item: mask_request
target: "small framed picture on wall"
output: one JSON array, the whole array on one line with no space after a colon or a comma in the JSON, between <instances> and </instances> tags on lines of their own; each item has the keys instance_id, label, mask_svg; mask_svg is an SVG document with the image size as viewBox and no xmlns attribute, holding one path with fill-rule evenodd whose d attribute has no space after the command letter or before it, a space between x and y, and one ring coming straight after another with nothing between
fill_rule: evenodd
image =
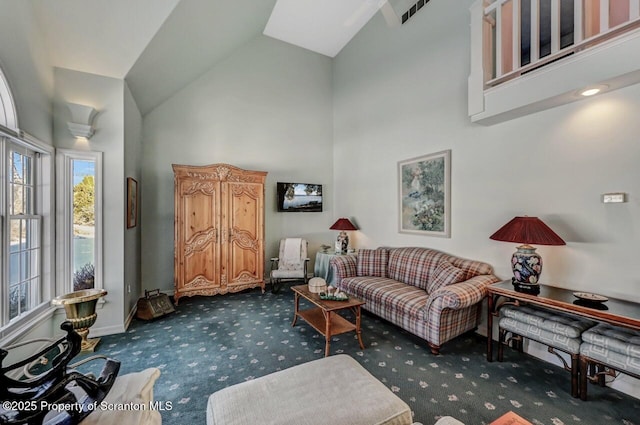
<instances>
[{"instance_id":1,"label":"small framed picture on wall","mask_svg":"<svg viewBox=\"0 0 640 425\"><path fill-rule=\"evenodd\" d=\"M127 180L127 203L126 218L127 228L132 228L137 226L138 220L138 184L136 180L129 177Z\"/></svg>"}]
</instances>

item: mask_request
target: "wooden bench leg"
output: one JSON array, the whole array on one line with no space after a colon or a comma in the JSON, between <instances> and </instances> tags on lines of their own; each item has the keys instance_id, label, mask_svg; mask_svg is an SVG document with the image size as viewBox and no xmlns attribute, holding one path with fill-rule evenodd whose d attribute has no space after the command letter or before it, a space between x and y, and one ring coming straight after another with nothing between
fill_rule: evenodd
<instances>
[{"instance_id":1,"label":"wooden bench leg","mask_svg":"<svg viewBox=\"0 0 640 425\"><path fill-rule=\"evenodd\" d=\"M502 362L503 360L504 347L506 338L507 330L502 328L499 328L498 350L497 358L499 362Z\"/></svg>"},{"instance_id":2,"label":"wooden bench leg","mask_svg":"<svg viewBox=\"0 0 640 425\"><path fill-rule=\"evenodd\" d=\"M600 387L605 387L606 385L606 379L605 381L606 375L606 367L602 364L597 363L596 366L597 382Z\"/></svg>"},{"instance_id":3,"label":"wooden bench leg","mask_svg":"<svg viewBox=\"0 0 640 425\"><path fill-rule=\"evenodd\" d=\"M579 359L580 368L579 366L579 393L581 400L586 401L587 399L587 383L590 370L590 366L589 362L587 358L581 356Z\"/></svg>"},{"instance_id":4,"label":"wooden bench leg","mask_svg":"<svg viewBox=\"0 0 640 425\"><path fill-rule=\"evenodd\" d=\"M571 354L571 393L572 397L577 398L579 395L579 374L580 376L579 370L580 366L579 365L579 361L580 357L579 354Z\"/></svg>"}]
</instances>

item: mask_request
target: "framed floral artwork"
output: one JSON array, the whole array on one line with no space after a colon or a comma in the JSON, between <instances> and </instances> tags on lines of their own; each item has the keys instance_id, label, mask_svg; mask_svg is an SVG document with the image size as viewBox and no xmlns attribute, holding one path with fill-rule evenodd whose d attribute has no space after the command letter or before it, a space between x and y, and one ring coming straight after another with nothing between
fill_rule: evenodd
<instances>
[{"instance_id":1,"label":"framed floral artwork","mask_svg":"<svg viewBox=\"0 0 640 425\"><path fill-rule=\"evenodd\" d=\"M399 232L442 237L450 237L451 216L450 211L451 149L398 162L399 222Z\"/></svg>"}]
</instances>

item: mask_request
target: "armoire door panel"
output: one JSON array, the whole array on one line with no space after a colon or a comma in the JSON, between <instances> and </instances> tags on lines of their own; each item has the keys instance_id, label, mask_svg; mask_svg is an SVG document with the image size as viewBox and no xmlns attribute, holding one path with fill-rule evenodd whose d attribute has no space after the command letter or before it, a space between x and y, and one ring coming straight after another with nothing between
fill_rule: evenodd
<instances>
[{"instance_id":1,"label":"armoire door panel","mask_svg":"<svg viewBox=\"0 0 640 425\"><path fill-rule=\"evenodd\" d=\"M244 284L251 281L263 280L263 244L262 240L263 228L262 222L263 212L263 185L243 182L229 182L228 187L228 220L230 228L230 234L228 248L228 285L239 284Z\"/></svg>"},{"instance_id":2,"label":"armoire door panel","mask_svg":"<svg viewBox=\"0 0 640 425\"><path fill-rule=\"evenodd\" d=\"M180 183L181 201L181 209L180 216L181 232L180 239L183 252L181 258L182 286L178 289L188 291L198 288L199 290L220 287L219 275L215 273L219 260L219 246L218 242L219 222L218 203L220 188L219 182L204 182L197 180L186 179Z\"/></svg>"},{"instance_id":3,"label":"armoire door panel","mask_svg":"<svg viewBox=\"0 0 640 425\"><path fill-rule=\"evenodd\" d=\"M229 280L228 284L238 283L239 282L244 283L250 280L255 281L262 279L261 267L258 267L258 262L261 257L259 254L260 250L260 245L256 240L246 238L238 237L239 232L235 232L230 241L230 249L229 268L228 272L229 276Z\"/></svg>"},{"instance_id":4,"label":"armoire door panel","mask_svg":"<svg viewBox=\"0 0 640 425\"><path fill-rule=\"evenodd\" d=\"M207 282L209 286L220 286L220 281L215 267L216 259L216 253L215 244L209 244L205 249L197 250L192 250L184 256L184 278L185 286L189 286L188 284L200 277L203 279L199 279L198 286L203 286Z\"/></svg>"}]
</instances>

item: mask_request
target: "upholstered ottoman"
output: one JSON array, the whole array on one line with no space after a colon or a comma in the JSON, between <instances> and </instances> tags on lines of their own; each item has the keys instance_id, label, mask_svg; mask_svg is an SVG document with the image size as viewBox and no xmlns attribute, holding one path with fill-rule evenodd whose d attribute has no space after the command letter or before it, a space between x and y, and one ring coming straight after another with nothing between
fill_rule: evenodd
<instances>
[{"instance_id":1,"label":"upholstered ottoman","mask_svg":"<svg viewBox=\"0 0 640 425\"><path fill-rule=\"evenodd\" d=\"M207 408L207 425L265 425L269 424L290 425L412 425L412 416L409 406L395 395L385 386L349 356L343 354L328 357L302 364L255 379L228 387L213 393L209 398Z\"/></svg>"},{"instance_id":2,"label":"upholstered ottoman","mask_svg":"<svg viewBox=\"0 0 640 425\"><path fill-rule=\"evenodd\" d=\"M583 343L580 347L580 395L582 400L587 400L587 381L589 374L588 368L596 366L601 367L603 366L635 377L640 379L640 331L623 328L602 323L592 328L582 334ZM604 379L596 379L603 385Z\"/></svg>"},{"instance_id":3,"label":"upholstered ottoman","mask_svg":"<svg viewBox=\"0 0 640 425\"><path fill-rule=\"evenodd\" d=\"M507 333L511 332L515 339L527 338L548 346L550 352L557 355L563 363L566 370L571 372L571 395L577 398L579 394L579 354L582 341L581 336L584 331L596 325L593 321L529 306L509 306L503 307L500 311L501 317L499 321L499 339L498 360L503 361L503 349ZM565 361L554 349L567 353L572 358L570 367Z\"/></svg>"},{"instance_id":4,"label":"upholstered ottoman","mask_svg":"<svg viewBox=\"0 0 640 425\"><path fill-rule=\"evenodd\" d=\"M106 405L113 406L124 404L133 404L144 407L139 410L111 409L103 410L98 408L83 420L80 425L158 425L163 422L159 411L149 408L154 397L153 392L155 382L160 375L160 370L156 368L149 368L140 372L122 375L117 377L111 389L103 401Z\"/></svg>"}]
</instances>

